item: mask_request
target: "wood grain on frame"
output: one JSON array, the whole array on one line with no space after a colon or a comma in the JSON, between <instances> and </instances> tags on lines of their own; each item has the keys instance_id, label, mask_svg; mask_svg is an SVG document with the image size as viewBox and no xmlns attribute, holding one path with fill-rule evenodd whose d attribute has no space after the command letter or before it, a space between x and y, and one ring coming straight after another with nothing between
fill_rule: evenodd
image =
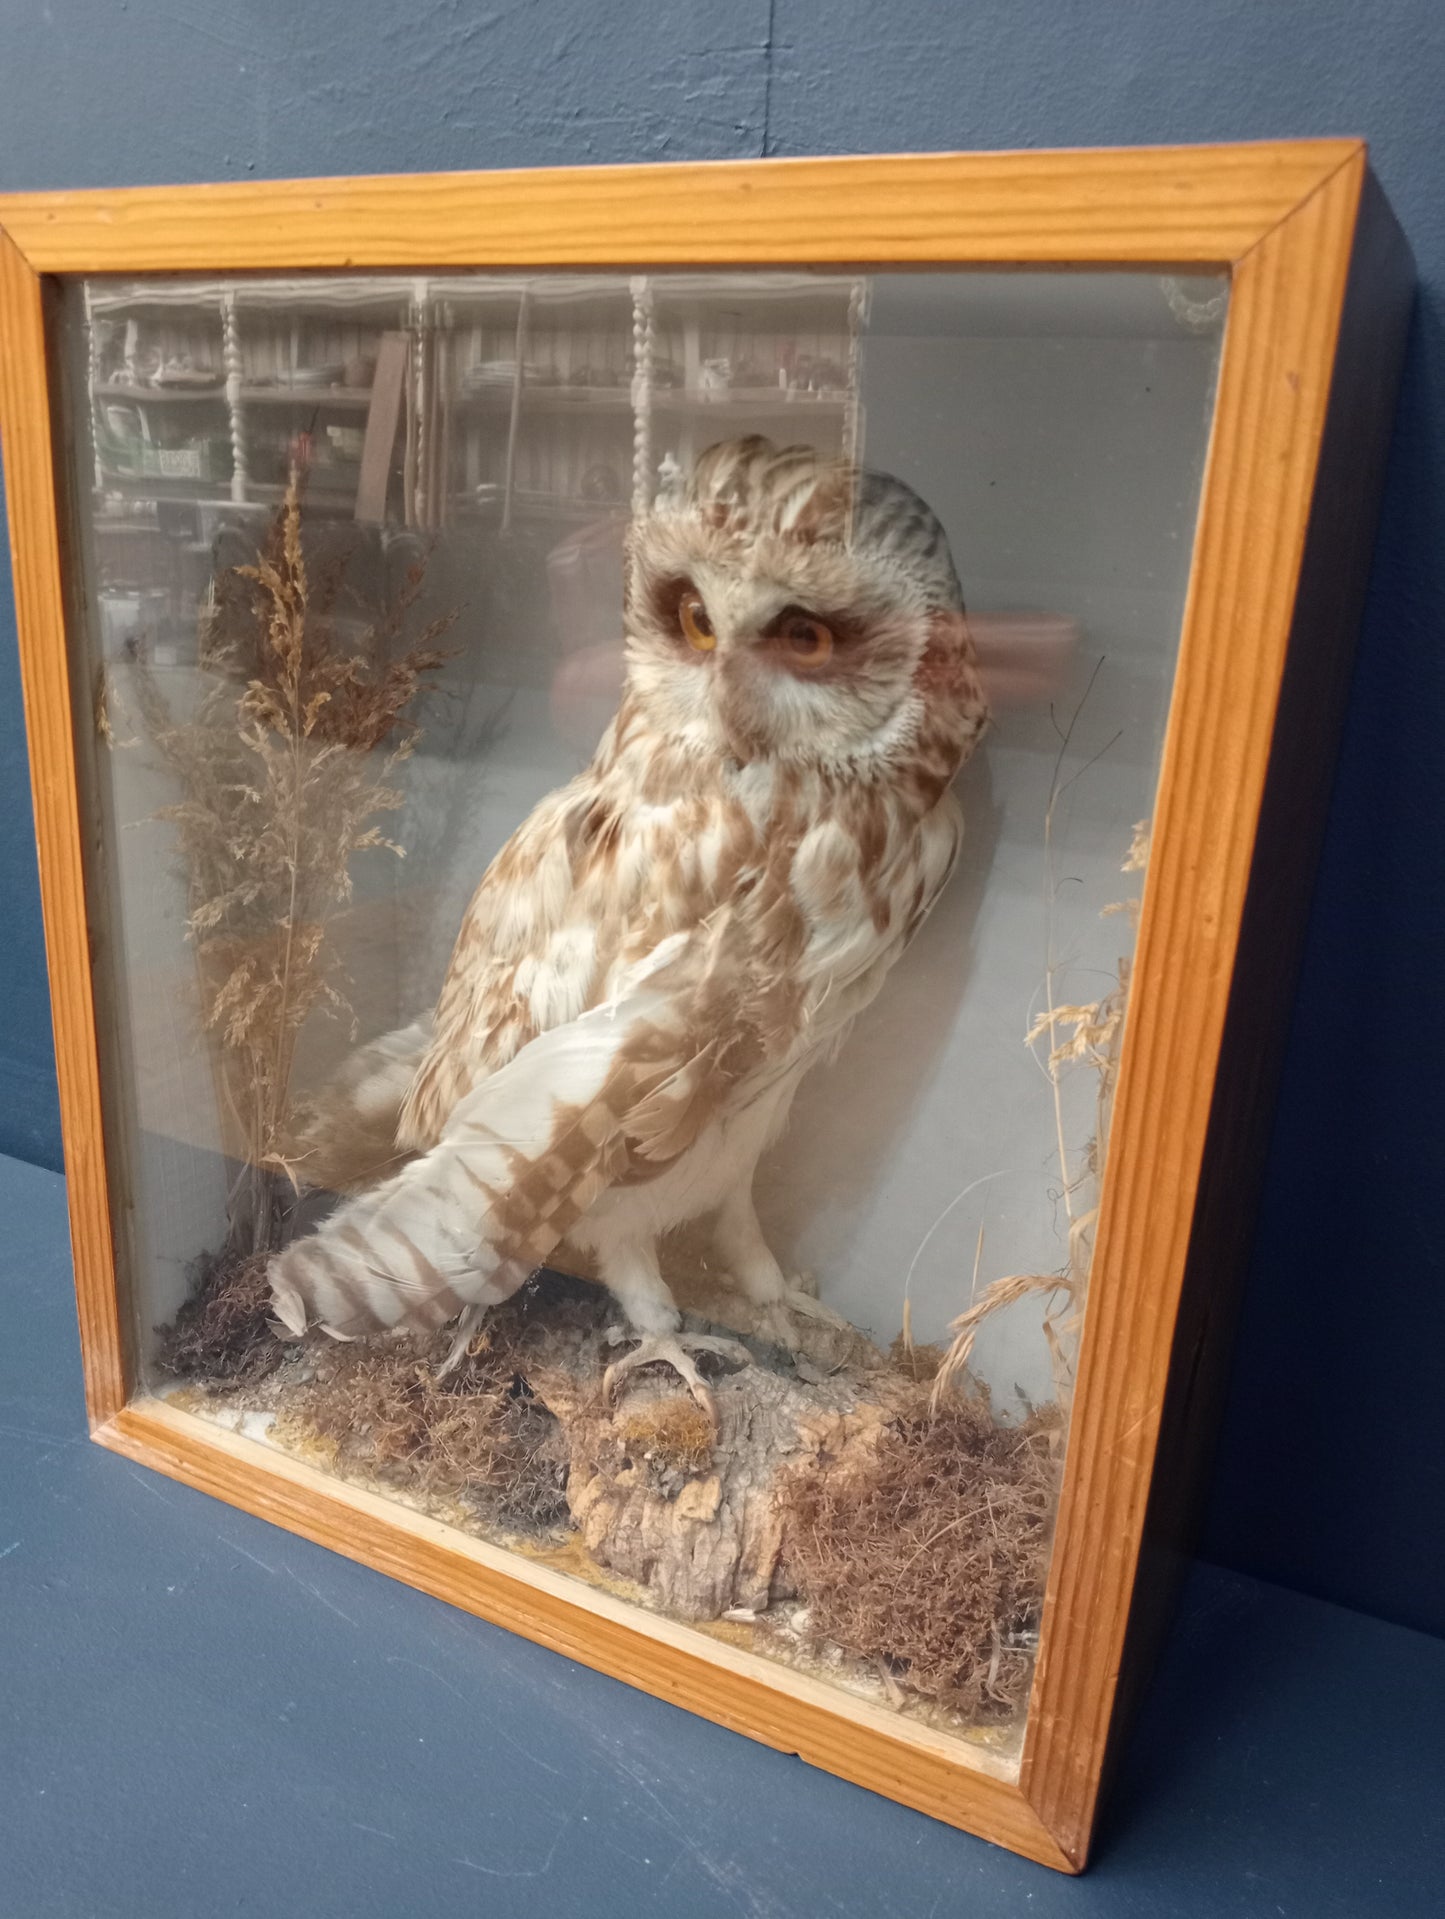
<instances>
[{"instance_id":1,"label":"wood grain on frame","mask_svg":"<svg viewBox=\"0 0 1445 1919\"><path fill-rule=\"evenodd\" d=\"M1084 1863L1119 1675L1227 1008L1309 517L1341 311L1357 231L1365 151L1357 141L1230 148L918 157L215 186L0 198L0 396L87 1388L97 1438L116 1449L582 1661L1060 1869ZM1019 1783L991 1776L968 1747L541 1569L152 1401L127 1405L100 1110L39 273L646 264L1231 266L1235 275L1160 792L1051 1578ZM1337 686L1351 635L1339 620L1319 639ZM1356 586L1368 551L1359 539L1339 564Z\"/></svg>"},{"instance_id":2,"label":"wood grain on frame","mask_svg":"<svg viewBox=\"0 0 1445 1919\"><path fill-rule=\"evenodd\" d=\"M36 271L53 273L277 270L292 268L978 262L992 264L1222 264L1240 256L1361 147L1358 141L1322 140L1220 147L804 159L272 182L0 196L0 220Z\"/></svg>"},{"instance_id":3,"label":"wood grain on frame","mask_svg":"<svg viewBox=\"0 0 1445 1919\"><path fill-rule=\"evenodd\" d=\"M1152 1471L1141 1555L1104 1771L1105 1784L1121 1743L1120 1734L1154 1661L1197 1538L1213 1448L1209 1438L1229 1380L1229 1358L1264 1174L1308 914L1351 677L1353 640L1363 612L1374 534L1372 503L1381 495L1414 285L1410 250L1373 176L1366 175L1335 352L1330 405L1319 452L1309 530L1294 599L1292 626L1231 986L1178 1316L1174 1320L1169 1381Z\"/></svg>"}]
</instances>

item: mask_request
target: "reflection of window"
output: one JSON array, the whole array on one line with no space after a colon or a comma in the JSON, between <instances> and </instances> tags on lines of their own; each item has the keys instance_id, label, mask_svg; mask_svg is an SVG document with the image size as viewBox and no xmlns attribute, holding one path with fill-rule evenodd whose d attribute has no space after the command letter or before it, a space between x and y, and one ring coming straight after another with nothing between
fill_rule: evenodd
<instances>
[{"instance_id":1,"label":"reflection of window","mask_svg":"<svg viewBox=\"0 0 1445 1919\"><path fill-rule=\"evenodd\" d=\"M144 626L166 647L193 629L218 531L232 523L257 529L298 456L308 467L308 514L392 520L428 528L459 521L560 539L647 501L714 439L755 430L838 453L858 446L857 345L867 283L850 277L736 273L719 275L294 279L223 285L165 281L87 286L87 381L94 454L97 560L108 623L117 635Z\"/></svg>"},{"instance_id":2,"label":"reflection of window","mask_svg":"<svg viewBox=\"0 0 1445 1919\"><path fill-rule=\"evenodd\" d=\"M856 335L864 303L864 282L779 275L732 275L487 281L476 278L436 288L441 427L442 513L476 512L511 525L518 516L572 518L650 500L659 485L716 438L754 430L806 441L832 453L853 447L857 425Z\"/></svg>"}]
</instances>

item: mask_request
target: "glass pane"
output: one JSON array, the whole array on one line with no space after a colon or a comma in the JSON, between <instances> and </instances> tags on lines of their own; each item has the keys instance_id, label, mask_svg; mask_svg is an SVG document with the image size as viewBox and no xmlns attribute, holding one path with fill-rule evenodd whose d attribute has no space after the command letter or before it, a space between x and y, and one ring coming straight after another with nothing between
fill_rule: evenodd
<instances>
[{"instance_id":1,"label":"glass pane","mask_svg":"<svg viewBox=\"0 0 1445 1919\"><path fill-rule=\"evenodd\" d=\"M1035 1646L1161 745L1174 670L1226 300L1225 282L1130 273L366 276L69 283L62 320L83 587L72 645L95 711L96 889L127 1283L148 1385L185 1407L967 1741L985 1765L1014 1764Z\"/></svg>"}]
</instances>

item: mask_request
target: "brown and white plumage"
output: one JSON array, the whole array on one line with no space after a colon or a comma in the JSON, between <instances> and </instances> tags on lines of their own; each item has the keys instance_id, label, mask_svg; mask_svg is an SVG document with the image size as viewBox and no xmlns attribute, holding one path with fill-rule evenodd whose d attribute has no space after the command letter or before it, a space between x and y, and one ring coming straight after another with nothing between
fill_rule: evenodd
<instances>
[{"instance_id":1,"label":"brown and white plumage","mask_svg":"<svg viewBox=\"0 0 1445 1919\"><path fill-rule=\"evenodd\" d=\"M737 1283L763 1305L781 1302L785 1283L760 1234L749 1194L758 1154L783 1123L801 1073L838 1045L928 911L955 862L962 822L947 788L986 721L958 586L941 526L902 483L755 438L717 446L699 460L683 500L637 522L629 546L626 695L588 770L542 802L489 867L466 914L424 1050L400 1106L393 1144L411 1160L272 1262L275 1309L292 1331L316 1320L342 1336L382 1326L430 1327L511 1294L566 1236L588 1248L640 1334L668 1334L678 1317L657 1265L657 1238L674 1223L716 1212L719 1248Z\"/></svg>"}]
</instances>

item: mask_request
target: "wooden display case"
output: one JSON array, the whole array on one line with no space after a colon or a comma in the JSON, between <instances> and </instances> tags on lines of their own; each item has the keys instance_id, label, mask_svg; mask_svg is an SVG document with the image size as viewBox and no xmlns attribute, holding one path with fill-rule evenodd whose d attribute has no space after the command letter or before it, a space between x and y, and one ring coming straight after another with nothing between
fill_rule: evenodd
<instances>
[{"instance_id":1,"label":"wooden display case","mask_svg":"<svg viewBox=\"0 0 1445 1919\"><path fill-rule=\"evenodd\" d=\"M694 1711L1065 1871L1084 1865L1107 1761L1165 1608L1217 1397L1363 595L1411 285L1409 257L1357 141L1178 149L930 156L68 192L0 197L0 409L88 1406L98 1442ZM1016 1750L996 1750L585 1581L187 1410L153 1389L126 1220L134 1201L125 1104L137 1069L115 972L81 547L118 641L143 624L179 648L205 594L215 527L274 511L294 436L332 433L316 515L431 539L626 524L719 433L785 433L832 457L865 454L874 403L861 372L874 284L901 272L1057 275L1064 309L1071 275L1219 276L1227 307L1152 816L1152 844L1087 1285L1087 1304L1032 1686ZM67 373L58 313L83 285L89 366ZM89 468L66 467L65 390L85 389ZM941 389L918 414L950 419Z\"/></svg>"}]
</instances>

